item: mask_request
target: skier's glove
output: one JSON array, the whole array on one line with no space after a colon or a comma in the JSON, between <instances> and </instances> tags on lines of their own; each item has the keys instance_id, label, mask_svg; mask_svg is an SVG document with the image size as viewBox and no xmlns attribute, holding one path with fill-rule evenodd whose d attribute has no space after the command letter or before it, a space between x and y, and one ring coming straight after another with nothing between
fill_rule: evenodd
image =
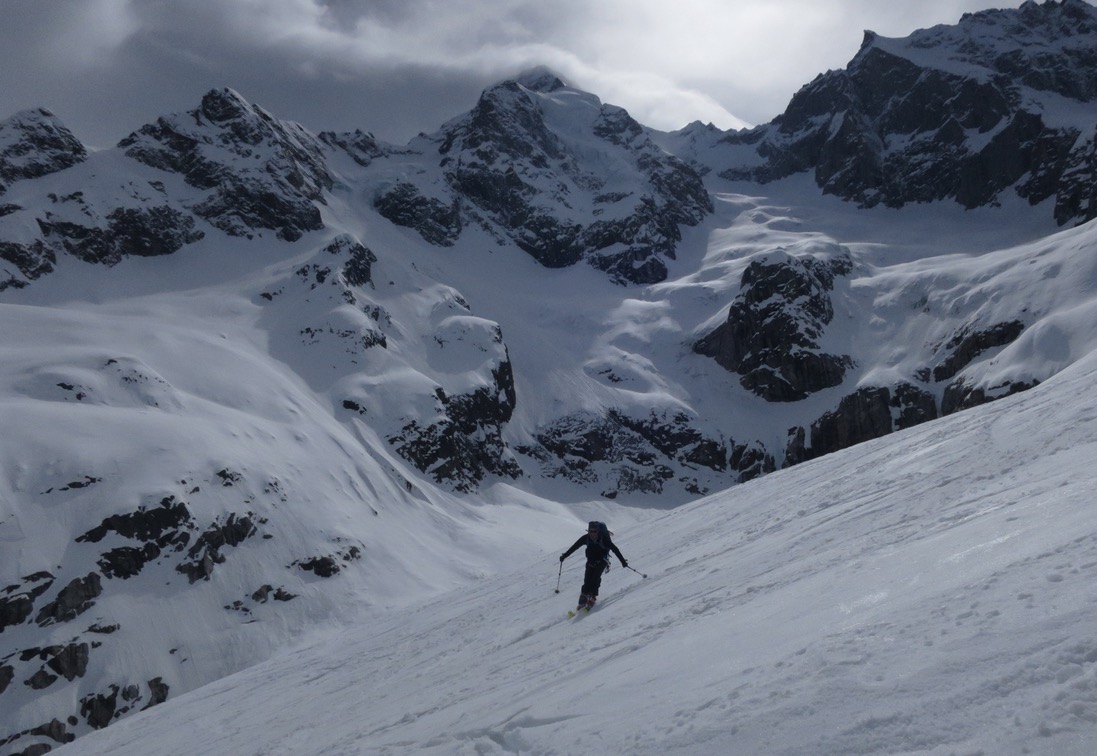
<instances>
[{"instance_id":1,"label":"skier's glove","mask_svg":"<svg viewBox=\"0 0 1097 756\"><path fill-rule=\"evenodd\" d=\"M622 559L621 562L623 568L627 568L628 567L628 563L627 560Z\"/></svg>"},{"instance_id":2,"label":"skier's glove","mask_svg":"<svg viewBox=\"0 0 1097 756\"><path fill-rule=\"evenodd\" d=\"M559 558L559 561L562 562L565 560L566 556L565 554L561 554Z\"/></svg>"}]
</instances>

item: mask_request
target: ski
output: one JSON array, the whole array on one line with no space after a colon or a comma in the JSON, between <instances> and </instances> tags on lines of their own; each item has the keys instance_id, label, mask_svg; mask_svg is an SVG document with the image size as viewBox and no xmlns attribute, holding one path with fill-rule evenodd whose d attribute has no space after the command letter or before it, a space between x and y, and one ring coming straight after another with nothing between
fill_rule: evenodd
<instances>
[{"instance_id":1,"label":"ski","mask_svg":"<svg viewBox=\"0 0 1097 756\"><path fill-rule=\"evenodd\" d=\"M587 607L583 607L585 608L574 610L570 610L567 615L569 619L584 615L589 614L591 608Z\"/></svg>"}]
</instances>

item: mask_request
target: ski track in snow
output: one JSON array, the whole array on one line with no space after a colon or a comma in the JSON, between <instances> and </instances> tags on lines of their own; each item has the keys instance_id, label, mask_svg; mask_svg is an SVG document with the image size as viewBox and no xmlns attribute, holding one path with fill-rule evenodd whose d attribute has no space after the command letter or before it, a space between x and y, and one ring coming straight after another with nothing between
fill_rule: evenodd
<instances>
[{"instance_id":1,"label":"ski track in snow","mask_svg":"<svg viewBox=\"0 0 1097 756\"><path fill-rule=\"evenodd\" d=\"M554 594L555 553L423 604L370 616L351 629L325 631L297 649L74 742L60 753L174 754L180 749L233 754L350 753L391 754L755 753L778 754L930 753L1089 753L1097 737L1097 642L1092 631L1097 613L1097 526L1091 495L1097 488L1097 358L1089 357L1032 391L789 469L617 531L616 542L646 578L617 566L606 576L598 609L577 621L565 619L581 580L581 562L566 561L560 596Z\"/></svg>"}]
</instances>

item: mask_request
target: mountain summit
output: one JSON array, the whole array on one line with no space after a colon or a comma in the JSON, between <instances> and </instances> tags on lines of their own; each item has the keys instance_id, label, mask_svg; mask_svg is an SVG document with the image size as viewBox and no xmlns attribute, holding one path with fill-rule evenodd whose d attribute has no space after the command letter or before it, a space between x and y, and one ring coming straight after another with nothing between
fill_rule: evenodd
<instances>
[{"instance_id":1,"label":"mountain summit","mask_svg":"<svg viewBox=\"0 0 1097 756\"><path fill-rule=\"evenodd\" d=\"M436 174L439 178L424 186L400 181L385 189L376 202L379 211L393 222L415 228L428 240L454 245L464 227L474 225L489 231L499 240L509 240L546 267L566 267L583 260L622 284L663 281L681 235L680 227L698 225L712 210L712 203L698 173L655 145L642 127L620 108L603 104L594 96L566 86L555 74L540 68L487 89L471 112L446 124L423 148L422 162L430 164L424 175Z\"/></svg>"},{"instance_id":2,"label":"mountain summit","mask_svg":"<svg viewBox=\"0 0 1097 756\"><path fill-rule=\"evenodd\" d=\"M726 178L768 182L802 172L811 172L817 185L825 192L870 207L881 204L891 207L950 199L968 208L999 204L1007 193L1014 193L1035 205L1053 198L1053 214L1059 225L1084 222L1097 217L1097 204L1093 201L1095 137L1091 110L1083 106L1097 101L1097 9L1081 0L1048 1L1041 5L1028 1L1018 10L997 10L965 15L957 25L921 30L904 39L889 39L867 32L862 47L846 69L825 73L798 91L783 114L769 124L722 138L726 153L717 167Z\"/></svg>"}]
</instances>

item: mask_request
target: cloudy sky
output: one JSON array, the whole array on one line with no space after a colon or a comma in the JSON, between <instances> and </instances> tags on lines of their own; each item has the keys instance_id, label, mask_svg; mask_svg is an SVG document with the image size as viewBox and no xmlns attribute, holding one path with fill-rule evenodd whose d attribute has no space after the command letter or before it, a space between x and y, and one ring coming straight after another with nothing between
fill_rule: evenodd
<instances>
[{"instance_id":1,"label":"cloudy sky","mask_svg":"<svg viewBox=\"0 0 1097 756\"><path fill-rule=\"evenodd\" d=\"M365 130L398 144L471 108L482 88L534 65L549 65L572 83L626 109L642 123L669 131L697 119L728 128L765 122L782 111L794 92L823 70L844 67L859 48L865 28L886 36L905 36L917 28L958 21L963 12L1021 5L1021 0L499 0L0 0L0 119L28 107L48 107L85 142L106 147L162 114L193 109L207 90L228 86L283 119L298 121L312 130Z\"/></svg>"}]
</instances>

